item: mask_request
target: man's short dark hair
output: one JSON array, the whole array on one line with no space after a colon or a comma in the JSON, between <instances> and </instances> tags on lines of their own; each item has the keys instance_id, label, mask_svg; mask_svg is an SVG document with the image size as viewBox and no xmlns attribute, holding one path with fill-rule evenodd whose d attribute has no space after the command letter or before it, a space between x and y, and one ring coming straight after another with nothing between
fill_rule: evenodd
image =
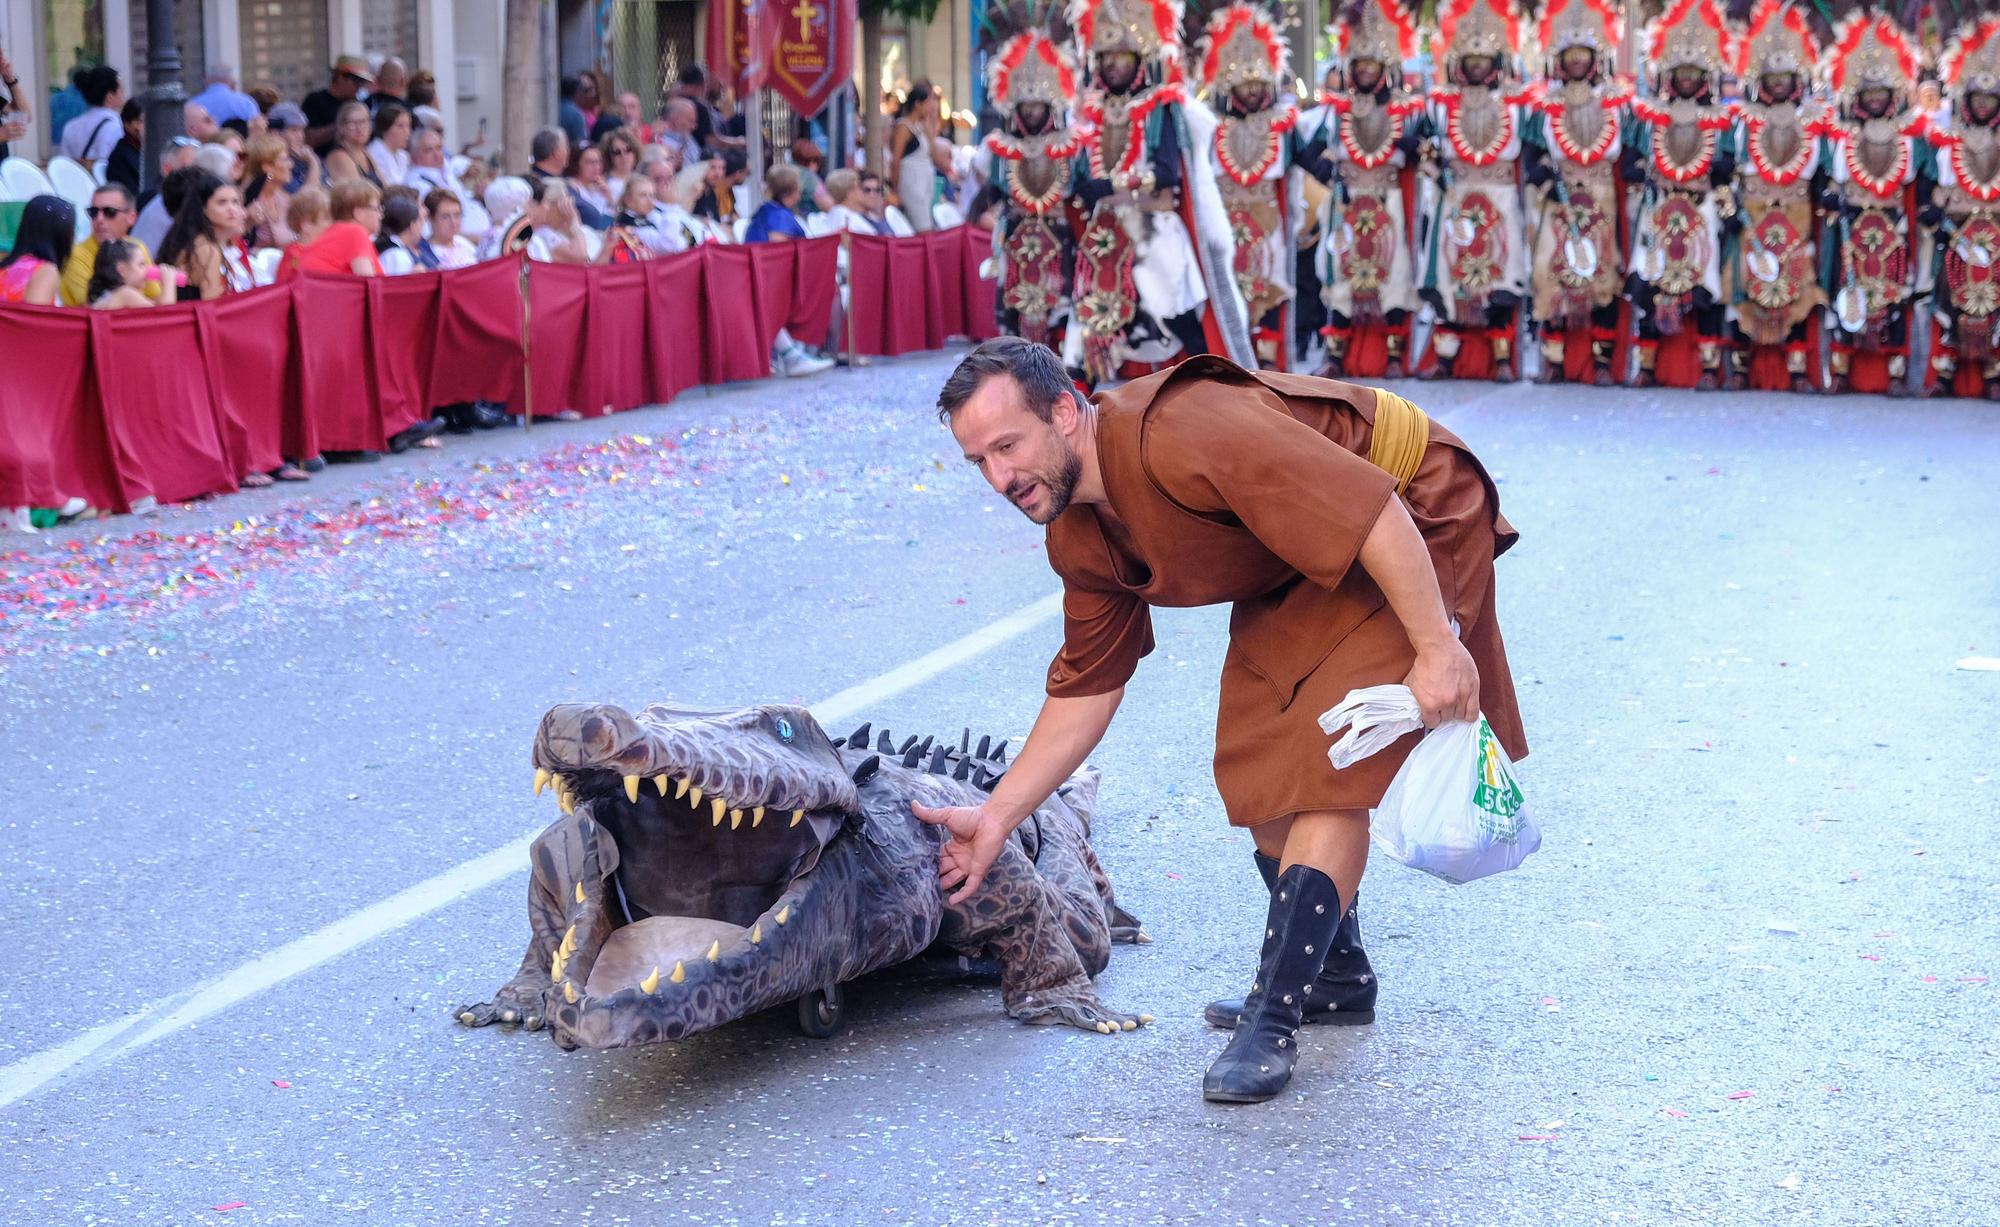
<instances>
[{"instance_id":1,"label":"man's short dark hair","mask_svg":"<svg viewBox=\"0 0 2000 1227\"><path fill-rule=\"evenodd\" d=\"M536 132L531 141L531 160L538 164L556 155L561 149L566 139L565 135L560 129L546 128Z\"/></svg>"},{"instance_id":2,"label":"man's short dark hair","mask_svg":"<svg viewBox=\"0 0 2000 1227\"><path fill-rule=\"evenodd\" d=\"M126 100L121 110L121 122L130 123L142 117L144 112L144 103L135 98Z\"/></svg>"},{"instance_id":3,"label":"man's short dark hair","mask_svg":"<svg viewBox=\"0 0 2000 1227\"><path fill-rule=\"evenodd\" d=\"M731 148L724 151L722 158L724 175L732 175L747 173L748 165L747 153L740 149Z\"/></svg>"},{"instance_id":4,"label":"man's short dark hair","mask_svg":"<svg viewBox=\"0 0 2000 1227\"><path fill-rule=\"evenodd\" d=\"M559 81L559 96L561 100L570 101L574 99L581 87L581 81L578 76L562 76Z\"/></svg>"},{"instance_id":5,"label":"man's short dark hair","mask_svg":"<svg viewBox=\"0 0 2000 1227\"><path fill-rule=\"evenodd\" d=\"M705 86L707 79L705 69L698 63L689 63L680 69L678 75L678 84L683 87L700 86Z\"/></svg>"},{"instance_id":6,"label":"man's short dark hair","mask_svg":"<svg viewBox=\"0 0 2000 1227\"><path fill-rule=\"evenodd\" d=\"M1063 395L1074 395L1076 388L1055 352L1045 345L1018 337L1004 336L982 342L962 359L942 387L937 403L940 420L948 425L955 414L990 378L1004 375L1013 379L1021 391L1024 405L1044 422L1052 422L1054 405Z\"/></svg>"},{"instance_id":7,"label":"man's short dark hair","mask_svg":"<svg viewBox=\"0 0 2000 1227\"><path fill-rule=\"evenodd\" d=\"M132 192L125 184L117 182L107 182L93 189L92 197L93 201L98 194L111 193L118 195L121 199L121 207L129 212L135 205L135 198Z\"/></svg>"},{"instance_id":8,"label":"man's short dark hair","mask_svg":"<svg viewBox=\"0 0 2000 1227\"><path fill-rule=\"evenodd\" d=\"M109 95L119 87L119 75L116 69L108 65L97 65L85 71L77 82L77 88L87 104L92 107L102 106Z\"/></svg>"}]
</instances>

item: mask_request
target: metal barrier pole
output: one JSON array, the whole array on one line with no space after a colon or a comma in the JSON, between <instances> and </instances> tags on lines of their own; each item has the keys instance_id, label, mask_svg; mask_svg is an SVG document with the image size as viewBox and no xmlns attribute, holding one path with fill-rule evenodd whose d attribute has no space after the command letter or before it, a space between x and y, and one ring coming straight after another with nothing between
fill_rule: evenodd
<instances>
[{"instance_id":1,"label":"metal barrier pole","mask_svg":"<svg viewBox=\"0 0 2000 1227\"><path fill-rule=\"evenodd\" d=\"M522 256L518 284L522 313L522 372L523 404L522 425L524 432L530 430L534 412L534 386L532 380L532 320L530 282L530 259Z\"/></svg>"}]
</instances>

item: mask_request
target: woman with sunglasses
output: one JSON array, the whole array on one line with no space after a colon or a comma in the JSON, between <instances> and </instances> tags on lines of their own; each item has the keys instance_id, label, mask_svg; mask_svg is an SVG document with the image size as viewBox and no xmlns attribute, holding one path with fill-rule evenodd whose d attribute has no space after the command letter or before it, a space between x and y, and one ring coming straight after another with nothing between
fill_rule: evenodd
<instances>
[{"instance_id":1,"label":"woman with sunglasses","mask_svg":"<svg viewBox=\"0 0 2000 1227\"><path fill-rule=\"evenodd\" d=\"M356 180L364 180L379 189L384 185L369 154L372 126L367 104L351 100L341 106L335 125L335 143L327 150L322 159L329 187Z\"/></svg>"},{"instance_id":2,"label":"woman with sunglasses","mask_svg":"<svg viewBox=\"0 0 2000 1227\"><path fill-rule=\"evenodd\" d=\"M608 201L615 203L622 199L628 181L638 170L640 158L639 142L629 128L621 127L607 134L598 144L604 155Z\"/></svg>"}]
</instances>

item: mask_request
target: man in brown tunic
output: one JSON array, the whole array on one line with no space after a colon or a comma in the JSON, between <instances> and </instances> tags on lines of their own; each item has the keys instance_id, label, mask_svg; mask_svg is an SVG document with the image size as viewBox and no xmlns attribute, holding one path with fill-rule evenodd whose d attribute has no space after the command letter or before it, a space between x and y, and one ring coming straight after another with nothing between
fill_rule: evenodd
<instances>
[{"instance_id":1,"label":"man in brown tunic","mask_svg":"<svg viewBox=\"0 0 2000 1227\"><path fill-rule=\"evenodd\" d=\"M1301 1022L1371 1022L1374 988L1352 911L1368 850L1367 817L1417 738L1415 733L1343 771L1331 768L1317 718L1357 686L1409 684L1430 725L1485 716L1511 758L1527 753L1494 607L1493 561L1517 536L1499 515L1492 479L1461 442L1395 395L1358 385L1281 373L1248 373L1218 356L1198 357L1105 394L1093 405L1080 399L1052 350L1012 337L977 347L947 380L938 405L970 463L1047 533L1048 559L1065 584L1065 644L1047 673L1048 698L1016 763L982 807L915 812L949 828L939 879L957 901L976 892L1010 831L1082 763L1104 734L1139 660L1153 648L1149 607L1233 603L1216 730L1215 777L1231 824L1250 828L1272 896L1258 972L1246 1000L1211 1005L1209 1020L1236 1030L1203 1083L1207 1099L1251 1103L1276 1096L1291 1076Z\"/></svg>"}]
</instances>

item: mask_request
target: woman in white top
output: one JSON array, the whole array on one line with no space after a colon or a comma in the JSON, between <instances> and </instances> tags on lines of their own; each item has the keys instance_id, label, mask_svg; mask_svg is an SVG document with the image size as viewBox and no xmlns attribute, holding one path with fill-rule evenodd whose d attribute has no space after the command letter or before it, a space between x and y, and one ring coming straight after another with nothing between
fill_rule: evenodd
<instances>
[{"instance_id":1,"label":"woman in white top","mask_svg":"<svg viewBox=\"0 0 2000 1227\"><path fill-rule=\"evenodd\" d=\"M477 262L477 250L473 241L460 232L464 214L464 204L454 191L438 189L428 193L423 202L430 232L419 248L420 264L427 251L434 266L441 269L452 269L465 267Z\"/></svg>"},{"instance_id":2,"label":"woman in white top","mask_svg":"<svg viewBox=\"0 0 2000 1227\"><path fill-rule=\"evenodd\" d=\"M409 149L413 127L411 115L407 108L392 103L383 105L374 117L371 139L365 150L382 187L401 185L409 175L411 162Z\"/></svg>"},{"instance_id":3,"label":"woman in white top","mask_svg":"<svg viewBox=\"0 0 2000 1227\"><path fill-rule=\"evenodd\" d=\"M712 162L697 161L686 164L672 179L669 189L661 195L652 215L652 223L662 237L663 244L676 251L687 250L707 243L730 241L717 222L694 213L695 204L707 187Z\"/></svg>"},{"instance_id":4,"label":"woman in white top","mask_svg":"<svg viewBox=\"0 0 2000 1227\"><path fill-rule=\"evenodd\" d=\"M600 147L586 146L576 151L572 158L570 170L570 182L579 196L608 217L616 212L616 203L606 179L604 153Z\"/></svg>"},{"instance_id":5,"label":"woman in white top","mask_svg":"<svg viewBox=\"0 0 2000 1227\"><path fill-rule=\"evenodd\" d=\"M626 184L640 169L641 153L637 139L628 128L620 128L607 133L597 144L605 160L605 174L608 198L614 202L622 200Z\"/></svg>"},{"instance_id":6,"label":"woman in white top","mask_svg":"<svg viewBox=\"0 0 2000 1227\"><path fill-rule=\"evenodd\" d=\"M378 257L385 275L398 277L422 270L415 250L422 241L422 218L420 206L406 195L398 195L387 200L382 207L381 229L376 239Z\"/></svg>"}]
</instances>

